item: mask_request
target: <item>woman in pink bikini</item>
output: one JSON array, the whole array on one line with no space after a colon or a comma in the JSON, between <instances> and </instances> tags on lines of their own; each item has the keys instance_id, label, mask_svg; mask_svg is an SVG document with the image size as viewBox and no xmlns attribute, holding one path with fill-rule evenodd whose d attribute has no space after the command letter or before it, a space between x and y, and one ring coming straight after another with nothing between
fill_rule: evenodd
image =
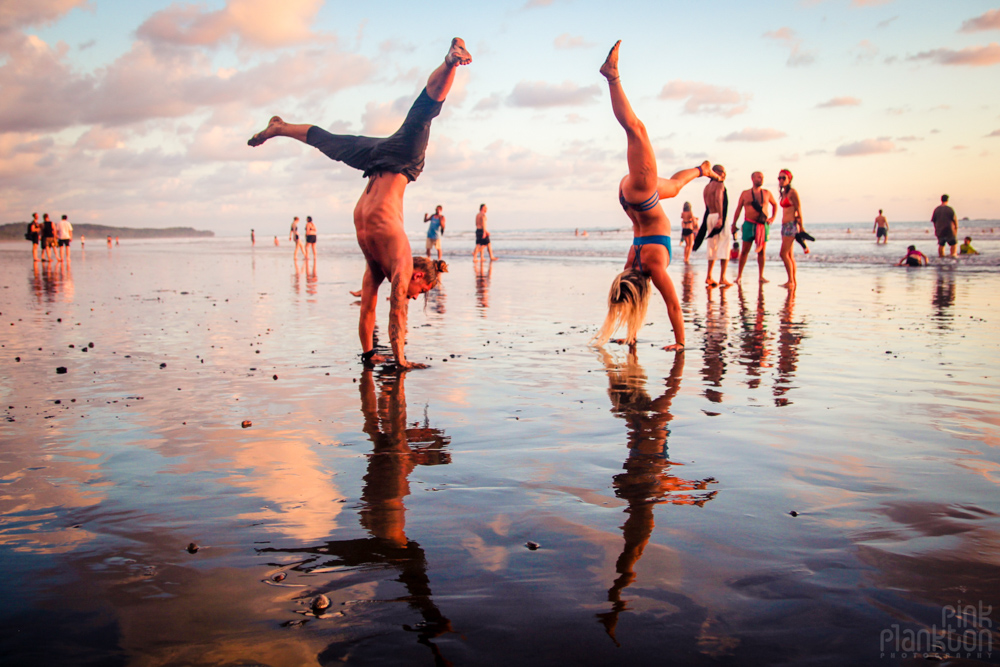
<instances>
[{"instance_id":1,"label":"woman in pink bikini","mask_svg":"<svg viewBox=\"0 0 1000 667\"><path fill-rule=\"evenodd\" d=\"M788 169L782 169L778 174L779 188L779 202L782 212L781 241L780 257L784 263L788 277L787 282L781 286L791 289L796 288L796 272L797 268L794 256L794 244L798 233L802 232L802 218L800 202L797 191L791 187L792 175Z\"/></svg>"},{"instance_id":2,"label":"woman in pink bikini","mask_svg":"<svg viewBox=\"0 0 1000 667\"><path fill-rule=\"evenodd\" d=\"M633 225L633 240L623 272L614 279L608 297L609 311L601 328L593 340L599 345L603 345L620 325L627 326L627 337L622 342L633 346L638 331L644 321L648 303L650 279L664 299L676 342L663 348L672 351L684 350L685 339L682 311L674 286L666 270L671 260L670 223L659 200L675 197L686 184L702 175L718 180L708 161L696 168L681 170L668 179L658 178L656 159L645 126L636 116L624 92L618 70L620 39L612 48L599 71L608 81L613 114L626 132L629 173L620 180L619 201Z\"/></svg>"}]
</instances>

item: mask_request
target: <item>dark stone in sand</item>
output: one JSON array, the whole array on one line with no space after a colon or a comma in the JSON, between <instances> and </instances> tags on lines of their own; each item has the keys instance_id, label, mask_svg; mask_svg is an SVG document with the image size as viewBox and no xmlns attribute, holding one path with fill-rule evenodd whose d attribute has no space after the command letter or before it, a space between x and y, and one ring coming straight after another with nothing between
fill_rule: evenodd
<instances>
[{"instance_id":1,"label":"dark stone in sand","mask_svg":"<svg viewBox=\"0 0 1000 667\"><path fill-rule=\"evenodd\" d=\"M15 357L15 361L18 362L22 361L21 360L21 358L19 357Z\"/></svg>"},{"instance_id":2,"label":"dark stone in sand","mask_svg":"<svg viewBox=\"0 0 1000 667\"><path fill-rule=\"evenodd\" d=\"M61 404L61 400L60 399L56 399L54 402L54 404L58 405Z\"/></svg>"},{"instance_id":3,"label":"dark stone in sand","mask_svg":"<svg viewBox=\"0 0 1000 667\"><path fill-rule=\"evenodd\" d=\"M94 348L94 344L93 342L89 342L88 345L89 348Z\"/></svg>"},{"instance_id":4,"label":"dark stone in sand","mask_svg":"<svg viewBox=\"0 0 1000 667\"><path fill-rule=\"evenodd\" d=\"M273 380L278 380L278 376L277 375L273 375Z\"/></svg>"},{"instance_id":5,"label":"dark stone in sand","mask_svg":"<svg viewBox=\"0 0 1000 667\"><path fill-rule=\"evenodd\" d=\"M161 369L166 367L168 365L164 362L162 362L159 366Z\"/></svg>"},{"instance_id":6,"label":"dark stone in sand","mask_svg":"<svg viewBox=\"0 0 1000 667\"><path fill-rule=\"evenodd\" d=\"M241 427L245 429L246 428L248 428L252 426L252 421L250 420L245 420L241 422Z\"/></svg>"},{"instance_id":7,"label":"dark stone in sand","mask_svg":"<svg viewBox=\"0 0 1000 667\"><path fill-rule=\"evenodd\" d=\"M525 545L529 550L536 550L540 548L540 544L537 543L532 541L528 541Z\"/></svg>"},{"instance_id":8,"label":"dark stone in sand","mask_svg":"<svg viewBox=\"0 0 1000 667\"><path fill-rule=\"evenodd\" d=\"M285 579L287 575L283 572L278 572L280 573L277 573L272 576L272 580L276 582L280 582L284 580Z\"/></svg>"},{"instance_id":9,"label":"dark stone in sand","mask_svg":"<svg viewBox=\"0 0 1000 667\"><path fill-rule=\"evenodd\" d=\"M795 511L793 510L789 512L789 515L793 517L797 517L798 515L799 514Z\"/></svg>"},{"instance_id":10,"label":"dark stone in sand","mask_svg":"<svg viewBox=\"0 0 1000 667\"><path fill-rule=\"evenodd\" d=\"M197 552L200 548L197 544L192 542L188 545L186 549L189 553L193 554Z\"/></svg>"},{"instance_id":11,"label":"dark stone in sand","mask_svg":"<svg viewBox=\"0 0 1000 667\"><path fill-rule=\"evenodd\" d=\"M312 610L318 615L330 607L331 603L328 597L322 594L320 594L313 599L311 605Z\"/></svg>"},{"instance_id":12,"label":"dark stone in sand","mask_svg":"<svg viewBox=\"0 0 1000 667\"><path fill-rule=\"evenodd\" d=\"M65 367L61 366L56 369L57 374L66 374L69 370Z\"/></svg>"}]
</instances>

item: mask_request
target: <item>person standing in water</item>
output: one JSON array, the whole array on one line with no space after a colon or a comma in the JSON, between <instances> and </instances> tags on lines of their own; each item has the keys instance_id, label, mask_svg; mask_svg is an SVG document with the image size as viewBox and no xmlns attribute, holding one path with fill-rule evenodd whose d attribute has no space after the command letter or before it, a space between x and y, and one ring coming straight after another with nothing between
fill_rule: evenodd
<instances>
[{"instance_id":1,"label":"person standing in water","mask_svg":"<svg viewBox=\"0 0 1000 667\"><path fill-rule=\"evenodd\" d=\"M311 124L289 124L276 116L271 118L267 127L247 141L250 146L258 146L274 136L289 137L315 147L331 158L361 170L368 183L353 212L358 243L366 259L359 324L363 363L377 363L385 360L374 348L374 334L378 289L383 281L391 282L389 335L396 365L402 369L423 368L427 365L407 361L405 354L405 339L407 328L408 300L434 288L447 266L443 261L433 262L424 257L413 257L403 225L403 196L408 183L415 180L423 170L431 122L440 112L444 101L452 86L457 67L470 64L472 60L462 39L454 38L442 63L430 74L425 87L411 107L400 129L390 137L380 138L332 134Z\"/></svg>"},{"instance_id":2,"label":"person standing in water","mask_svg":"<svg viewBox=\"0 0 1000 667\"><path fill-rule=\"evenodd\" d=\"M684 202L681 215L682 239L682 243L684 247L684 262L689 264L696 233L698 229L698 219L693 215L690 202Z\"/></svg>"},{"instance_id":3,"label":"person standing in water","mask_svg":"<svg viewBox=\"0 0 1000 667\"><path fill-rule=\"evenodd\" d=\"M441 237L445 231L445 217L442 213L443 207L439 204L435 210L434 214L425 214L424 221L430 223L428 227L425 244L426 256L430 259L432 249L436 248L438 261L442 259Z\"/></svg>"},{"instance_id":4,"label":"person standing in water","mask_svg":"<svg viewBox=\"0 0 1000 667\"><path fill-rule=\"evenodd\" d=\"M953 208L948 205L949 196L945 194L941 196L941 203L933 212L931 220L934 226L935 233L938 243L938 257L944 257L944 244L950 245L950 255L953 257L957 255L957 217Z\"/></svg>"},{"instance_id":5,"label":"person standing in water","mask_svg":"<svg viewBox=\"0 0 1000 667\"><path fill-rule=\"evenodd\" d=\"M297 261L298 254L301 250L305 257L305 250L300 238L298 229L299 221L299 217L294 217L290 227L289 240L295 244L293 255L293 261Z\"/></svg>"},{"instance_id":6,"label":"person standing in water","mask_svg":"<svg viewBox=\"0 0 1000 667\"><path fill-rule=\"evenodd\" d=\"M882 243L887 245L889 224L883 213L883 209L879 209L878 215L875 219L874 224L873 231L876 235L876 244Z\"/></svg>"},{"instance_id":7,"label":"person standing in water","mask_svg":"<svg viewBox=\"0 0 1000 667\"><path fill-rule=\"evenodd\" d=\"M663 348L667 350L682 351L685 344L684 324L679 299L667 271L671 258L670 223L659 200L675 197L686 184L702 175L718 180L706 160L700 167L681 170L668 179L658 178L655 154L644 125L635 114L624 92L618 69L620 39L612 48L599 71L608 81L613 114L626 133L628 173L620 181L618 193L619 202L632 223L634 237L623 272L614 278L608 297L609 311L601 328L592 340L602 346L620 325L627 326L627 336L622 342L633 345L647 313L650 280L664 299L676 342Z\"/></svg>"},{"instance_id":8,"label":"person standing in water","mask_svg":"<svg viewBox=\"0 0 1000 667\"><path fill-rule=\"evenodd\" d=\"M781 241L780 256L785 266L788 280L781 286L794 289L797 283L797 266L794 256L794 246L797 236L802 230L802 217L800 201L797 191L791 187L792 173L786 169L782 169L778 174L780 204L782 212Z\"/></svg>"},{"instance_id":9,"label":"person standing in water","mask_svg":"<svg viewBox=\"0 0 1000 667\"><path fill-rule=\"evenodd\" d=\"M778 208L773 196L768 190L763 189L763 174L758 171L751 174L752 188L741 193L734 215L731 231L735 239L740 212L745 209L745 217L742 227L742 246L736 283L741 282L743 272L751 247L755 245L759 272L759 280L761 284L768 282L764 277L765 251L769 233L769 228L776 214ZM765 213L765 209L769 205L771 209L770 217Z\"/></svg>"},{"instance_id":10,"label":"person standing in water","mask_svg":"<svg viewBox=\"0 0 1000 667\"><path fill-rule=\"evenodd\" d=\"M316 249L317 231L311 216L307 216L305 228L305 237L306 239L303 253L305 261L308 261L308 256L311 248L314 264L315 266L316 256Z\"/></svg>"},{"instance_id":11,"label":"person standing in water","mask_svg":"<svg viewBox=\"0 0 1000 667\"><path fill-rule=\"evenodd\" d=\"M726 275L727 266L730 258L730 249L731 237L726 222L728 207L728 195L724 183L726 175L725 168L721 165L716 164L712 168L719 178L707 184L702 192L706 208L705 219L707 238L706 246L708 257L708 268L706 282L710 287L720 286L727 287L732 285ZM717 282L712 279L713 266L716 260L720 262L720 274Z\"/></svg>"},{"instance_id":12,"label":"person standing in water","mask_svg":"<svg viewBox=\"0 0 1000 667\"><path fill-rule=\"evenodd\" d=\"M487 229L487 207L485 203L480 206L479 212L476 217L476 245L473 254L474 262L477 258L481 261L484 259L482 250L487 249L491 261L496 259L492 251L491 240L490 235Z\"/></svg>"}]
</instances>

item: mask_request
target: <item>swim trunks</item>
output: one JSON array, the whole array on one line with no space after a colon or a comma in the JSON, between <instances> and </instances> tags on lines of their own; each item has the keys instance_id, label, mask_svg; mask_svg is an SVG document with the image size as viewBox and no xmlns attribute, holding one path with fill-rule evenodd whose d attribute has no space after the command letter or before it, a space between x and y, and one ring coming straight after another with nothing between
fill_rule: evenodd
<instances>
[{"instance_id":1,"label":"swim trunks","mask_svg":"<svg viewBox=\"0 0 1000 667\"><path fill-rule=\"evenodd\" d=\"M907 266L916 267L921 266L921 262L914 256L908 256L906 259Z\"/></svg>"},{"instance_id":2,"label":"swim trunks","mask_svg":"<svg viewBox=\"0 0 1000 667\"><path fill-rule=\"evenodd\" d=\"M937 241L939 246L943 246L947 244L954 247L957 243L957 239L954 233L950 229L945 233L937 236Z\"/></svg>"},{"instance_id":3,"label":"swim trunks","mask_svg":"<svg viewBox=\"0 0 1000 667\"><path fill-rule=\"evenodd\" d=\"M798 232L797 225L793 220L789 222L783 222L781 228L781 236L794 238Z\"/></svg>"},{"instance_id":4,"label":"swim trunks","mask_svg":"<svg viewBox=\"0 0 1000 667\"><path fill-rule=\"evenodd\" d=\"M429 237L425 239L425 248L427 252L433 249L441 250L441 241L438 237L433 239Z\"/></svg>"},{"instance_id":5,"label":"swim trunks","mask_svg":"<svg viewBox=\"0 0 1000 667\"><path fill-rule=\"evenodd\" d=\"M440 113L444 102L431 99L425 88L414 102L400 128L390 137L378 138L350 135L335 135L315 126L309 127L306 143L317 148L329 157L362 171L364 178L382 172L403 174L412 183L424 169L425 154L430 134L431 121Z\"/></svg>"},{"instance_id":6,"label":"swim trunks","mask_svg":"<svg viewBox=\"0 0 1000 667\"><path fill-rule=\"evenodd\" d=\"M485 246L490 244L490 238L489 234L484 234L484 230L480 228L476 228L476 244L478 245Z\"/></svg>"},{"instance_id":7,"label":"swim trunks","mask_svg":"<svg viewBox=\"0 0 1000 667\"><path fill-rule=\"evenodd\" d=\"M742 226L742 241L747 243L754 242L756 237L757 231L757 222L745 220ZM763 240L766 242L769 236L769 225L761 223L764 227L764 236Z\"/></svg>"},{"instance_id":8,"label":"swim trunks","mask_svg":"<svg viewBox=\"0 0 1000 667\"><path fill-rule=\"evenodd\" d=\"M315 244L316 242L317 236L315 235L306 235L306 243L309 244Z\"/></svg>"},{"instance_id":9,"label":"swim trunks","mask_svg":"<svg viewBox=\"0 0 1000 667\"><path fill-rule=\"evenodd\" d=\"M887 237L887 228L883 227L878 227L876 231L876 234L877 238Z\"/></svg>"}]
</instances>

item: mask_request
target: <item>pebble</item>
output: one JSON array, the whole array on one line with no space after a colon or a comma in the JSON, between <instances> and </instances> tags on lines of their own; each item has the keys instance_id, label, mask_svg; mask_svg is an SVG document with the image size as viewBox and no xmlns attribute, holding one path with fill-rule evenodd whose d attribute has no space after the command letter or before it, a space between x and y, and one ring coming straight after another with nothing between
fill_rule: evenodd
<instances>
[{"instance_id":1,"label":"pebble","mask_svg":"<svg viewBox=\"0 0 1000 667\"><path fill-rule=\"evenodd\" d=\"M320 594L313 599L311 605L312 610L318 615L330 607L331 603L328 597L322 594Z\"/></svg>"},{"instance_id":2,"label":"pebble","mask_svg":"<svg viewBox=\"0 0 1000 667\"><path fill-rule=\"evenodd\" d=\"M540 544L532 541L528 541L525 545L529 550L536 550L540 548Z\"/></svg>"},{"instance_id":3,"label":"pebble","mask_svg":"<svg viewBox=\"0 0 1000 667\"><path fill-rule=\"evenodd\" d=\"M284 580L287 576L286 573L282 572L278 572L272 576L272 581L276 582L280 582Z\"/></svg>"},{"instance_id":4,"label":"pebble","mask_svg":"<svg viewBox=\"0 0 1000 667\"><path fill-rule=\"evenodd\" d=\"M252 426L252 421L250 420L245 420L241 422L241 427L245 429L246 428L248 428Z\"/></svg>"},{"instance_id":5,"label":"pebble","mask_svg":"<svg viewBox=\"0 0 1000 667\"><path fill-rule=\"evenodd\" d=\"M166 362L164 362L159 365L159 366L161 369L166 367L167 366Z\"/></svg>"},{"instance_id":6,"label":"pebble","mask_svg":"<svg viewBox=\"0 0 1000 667\"><path fill-rule=\"evenodd\" d=\"M793 517L797 517L799 513L793 510L789 512L789 515Z\"/></svg>"},{"instance_id":7,"label":"pebble","mask_svg":"<svg viewBox=\"0 0 1000 667\"><path fill-rule=\"evenodd\" d=\"M188 545L186 550L190 553L192 554L196 553L199 549L200 547L195 543L193 542Z\"/></svg>"},{"instance_id":8,"label":"pebble","mask_svg":"<svg viewBox=\"0 0 1000 667\"><path fill-rule=\"evenodd\" d=\"M273 375L273 380L278 380L278 376L277 375Z\"/></svg>"},{"instance_id":9,"label":"pebble","mask_svg":"<svg viewBox=\"0 0 1000 667\"><path fill-rule=\"evenodd\" d=\"M61 366L56 369L57 374L66 374L68 371L67 367Z\"/></svg>"}]
</instances>

